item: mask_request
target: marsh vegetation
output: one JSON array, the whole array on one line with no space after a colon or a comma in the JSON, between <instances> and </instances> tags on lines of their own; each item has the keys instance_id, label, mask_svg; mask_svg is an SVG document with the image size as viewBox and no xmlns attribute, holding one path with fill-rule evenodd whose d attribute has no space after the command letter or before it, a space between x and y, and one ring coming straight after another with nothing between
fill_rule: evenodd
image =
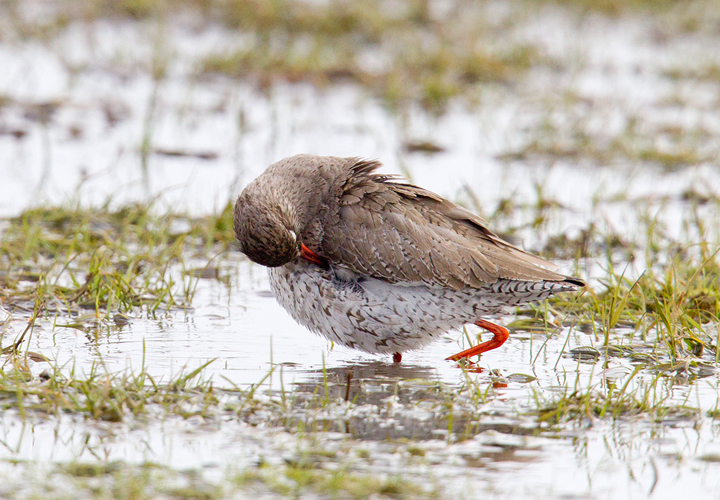
<instances>
[{"instance_id":1,"label":"marsh vegetation","mask_svg":"<svg viewBox=\"0 0 720 500\"><path fill-rule=\"evenodd\" d=\"M0 237L0 496L11 498L434 498L598 496L705 495L717 490L720 332L720 204L717 11L714 2L359 2L84 0L80 2L0 2L0 56L8 75L0 80L0 155L2 178ZM241 187L273 160L299 152L379 157L391 173L399 173L482 214L499 234L588 280L588 289L495 318L512 330L509 343L472 364L457 365L442 360L483 333L470 326L398 364L329 345L291 322L268 295L265 273L234 251L231 204Z\"/></svg>"}]
</instances>

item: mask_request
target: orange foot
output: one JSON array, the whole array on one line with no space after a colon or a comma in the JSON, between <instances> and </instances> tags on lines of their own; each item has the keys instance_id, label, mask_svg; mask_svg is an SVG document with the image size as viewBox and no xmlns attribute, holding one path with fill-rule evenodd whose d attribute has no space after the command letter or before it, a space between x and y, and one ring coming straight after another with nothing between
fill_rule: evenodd
<instances>
[{"instance_id":1,"label":"orange foot","mask_svg":"<svg viewBox=\"0 0 720 500\"><path fill-rule=\"evenodd\" d=\"M509 332L506 328L484 320L480 319L475 322L476 325L485 329L493 333L494 337L487 341L470 348L445 359L458 361L463 358L469 358L473 356L478 355L501 346L509 337Z\"/></svg>"},{"instance_id":2,"label":"orange foot","mask_svg":"<svg viewBox=\"0 0 720 500\"><path fill-rule=\"evenodd\" d=\"M393 355L393 362L396 363L400 363L402 360L402 354L398 352L395 352Z\"/></svg>"}]
</instances>

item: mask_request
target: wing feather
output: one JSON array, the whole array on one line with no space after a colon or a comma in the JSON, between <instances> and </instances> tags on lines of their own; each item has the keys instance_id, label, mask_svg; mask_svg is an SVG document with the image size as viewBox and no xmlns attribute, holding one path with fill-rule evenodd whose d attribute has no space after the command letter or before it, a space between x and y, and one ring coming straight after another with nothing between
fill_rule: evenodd
<instances>
[{"instance_id":1,"label":"wing feather","mask_svg":"<svg viewBox=\"0 0 720 500\"><path fill-rule=\"evenodd\" d=\"M338 212L324 221L323 254L332 261L341 263L354 271L392 282L420 282L457 289L468 287L478 288L503 278L531 281L563 281L567 277L545 268L553 265L505 242L487 228L483 219L434 193L410 184L401 182L390 176L373 173L380 163L356 159L348 169L348 177L341 189Z\"/></svg>"}]
</instances>

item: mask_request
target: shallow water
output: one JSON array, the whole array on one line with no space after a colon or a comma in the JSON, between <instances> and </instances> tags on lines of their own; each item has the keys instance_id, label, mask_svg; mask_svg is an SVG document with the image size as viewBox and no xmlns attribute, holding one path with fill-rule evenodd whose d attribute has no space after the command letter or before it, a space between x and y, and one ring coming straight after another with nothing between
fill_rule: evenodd
<instances>
[{"instance_id":1,"label":"shallow water","mask_svg":"<svg viewBox=\"0 0 720 500\"><path fill-rule=\"evenodd\" d=\"M657 45L649 35L654 28L641 18L614 22L593 16L581 22L555 9L541 9L536 18L519 20L514 35L532 42L563 63L562 70L539 68L515 85L488 85L474 112L458 101L439 119L412 107L394 115L354 85L339 85L320 90L307 85L276 84L265 93L229 79L196 77L192 72L202 55L243 42L217 26L196 30L182 24L164 26L127 22L73 23L52 42L0 42L0 94L11 98L0 110L1 216L12 216L33 205L80 200L84 205L158 198L155 207L200 215L220 210L272 161L300 152L381 159L387 172L408 175L418 184L473 206L465 185L478 197L480 210L491 215L503 198L515 198L522 207L499 223L500 229L532 222L540 195L563 205L538 232L529 227L518 232L526 248L535 249L550 235L585 228L590 221L632 235L642 214L659 215L670 233L682 236L688 209L682 195L689 191L720 195L720 173L712 161L668 172L655 165L599 160L574 162L564 158L503 161L500 156L522 149L545 121L559 120L558 140L573 127L573 115L579 113L601 137L610 137L635 115L648 127L669 125L710 130L707 150L719 151L718 89L712 85L663 78L662 70L702 51L705 60L718 61L717 45L699 36L676 37ZM258 393L268 399L283 387L303 396L323 391L326 376L334 399L324 417L329 423L342 417L347 427L313 434L317 449L336 451L335 462L359 473L401 475L438 488L444 498L635 498L720 497L718 426L706 413L718 408L718 375L712 370L699 379L684 372L659 384L658 400L700 410L652 422L647 418L577 419L575 424L548 426L527 413L537 408L534 398L550 399L565 387L605 389L609 380L623 385L636 366L626 357L583 362L565 353L580 346L600 346L603 340L566 326L548 335L516 331L503 347L483 355L476 374L443 359L465 347L458 331L425 349L404 355L402 364L329 344L295 324L270 296L265 271L238 256L226 262L229 284L201 278L191 308L153 317L131 316L129 323L67 328L45 319L34 330L30 348L47 356L64 369L87 373L99 361L108 372L144 368L159 381L213 360L202 373L218 388L248 387L276 368ZM79 416L25 417L6 410L0 425L0 474L19 492L33 487L16 481L16 459L40 466L76 461L154 462L178 469L197 469L212 482L262 461L279 466L301 454L309 437L285 426L254 426L230 413L206 419L171 417L119 423L89 422ZM487 401L475 417L460 405L453 435L428 386L462 387L469 378L487 390ZM407 154L401 145L409 140L430 140L448 149L436 155ZM157 49L168 61L167 77L155 82L145 68ZM23 331L29 314L18 311L2 325L6 340ZM604 276L601 262L589 260L583 270L592 285ZM642 347L619 330L611 343ZM143 161L140 145L148 137L154 149ZM562 105L567 93L579 94L580 104ZM358 397L349 415L343 399ZM647 381L648 373L630 381L630 387ZM634 262L630 274L642 273L643 263ZM682 106L663 103L682 95ZM47 365L35 363L32 372L40 374ZM480 331L469 325L471 338Z\"/></svg>"},{"instance_id":2,"label":"shallow water","mask_svg":"<svg viewBox=\"0 0 720 500\"><path fill-rule=\"evenodd\" d=\"M623 385L636 366L627 358L603 358L596 362L581 362L566 353L579 346L601 345L593 336L564 328L550 336L517 332L503 347L484 355L479 363L480 373L466 372L444 358L462 348L457 331L422 351L406 354L399 366L387 358L367 355L329 344L295 324L268 294L265 274L243 261L238 264L240 282L229 289L212 281L201 282L193 309L156 320L134 318L123 328L107 327L88 333L44 325L36 329L31 349L54 357L59 365L84 370L90 361L101 361L108 372L143 366L158 382L214 359L202 374L220 388L256 384L275 365L275 372L257 391L262 400L271 389L277 398L281 389L307 397L324 393L326 377L332 403L325 409L298 413L297 418L326 423L329 432L313 432L311 448L333 453L334 460L351 471L377 475L389 474L434 485L447 497L472 498L481 493L490 497L543 498L567 495L573 498L670 498L691 491L714 497L720 489L716 421L703 415L719 406L716 371L704 378L659 382L658 401L695 407L701 411L669 416L656 423L644 417L613 419L579 418L576 423L557 426L540 425L532 415L535 397L550 399L568 387L584 388L591 385L601 392L609 380ZM261 462L279 466L304 455L306 433L296 434L295 425L267 425L261 416L255 425L226 412L212 417L127 419L123 423L89 422L80 416L20 418L16 411L5 411L0 429L1 455L7 459L32 461L38 464L120 460L131 464L153 462L180 470L199 469L206 480L213 482ZM432 390L439 381L451 388L466 383L468 377L487 393L487 403L463 408L464 395L457 396L453 434L448 434L447 414L438 409L444 398ZM8 463L0 469L11 478L16 467ZM233 395L221 396L220 408L236 399ZM39 362L32 367L36 373L47 365ZM646 381L655 375L653 371L637 379ZM349 414L345 399L355 400Z\"/></svg>"}]
</instances>

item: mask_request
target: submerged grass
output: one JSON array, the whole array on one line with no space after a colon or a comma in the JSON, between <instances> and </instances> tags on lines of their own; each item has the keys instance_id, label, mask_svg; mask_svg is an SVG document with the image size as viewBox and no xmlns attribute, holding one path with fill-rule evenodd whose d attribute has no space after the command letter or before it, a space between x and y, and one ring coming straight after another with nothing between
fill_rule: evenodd
<instances>
[{"instance_id":1,"label":"submerged grass","mask_svg":"<svg viewBox=\"0 0 720 500\"><path fill-rule=\"evenodd\" d=\"M463 96L473 103L481 86L493 83L507 84L515 81L534 65L553 63L538 48L509 38L498 44L494 38L496 28L488 23L487 5L466 0L450 3L440 10L425 0L403 0L390 5L380 0L309 2L290 0L225 0L168 2L164 0L126 0L119 2L96 0L62 2L64 7L57 10L55 24L47 20L48 16L34 23L26 20L22 7L12 2L3 6L20 32L32 36L56 36L72 21L119 17L157 21L169 18L181 11L194 14L205 23L219 24L240 34L243 43L217 53L206 54L198 64L197 76L218 74L253 82L262 90L277 82L308 82L320 87L340 81L357 83L384 101L392 109L401 110L409 104L417 104L434 113L441 113L452 98ZM156 75L154 61L149 71Z\"/></svg>"},{"instance_id":2,"label":"submerged grass","mask_svg":"<svg viewBox=\"0 0 720 500\"><path fill-rule=\"evenodd\" d=\"M28 317L28 328L2 350L7 359L0 375L4 393L15 395L3 403L26 411L82 413L92 419L121 420L125 414L142 414L148 405L157 405L182 416L186 396L202 405L199 415L220 403L210 383L187 389L187 383L201 374L202 368L161 385L145 373L103 374L102 365L94 365L89 375L81 377L58 367L47 372L37 381L27 371L28 360L43 361L43 356L23 349L38 318L53 319L54 325L82 328L89 322L118 322L139 311L149 315L191 305L195 283L202 277L222 278L222 273L206 271L212 266L220 266L223 254L233 246L232 215L230 205L218 215L195 219L173 214L154 215L152 207L134 205L117 209L48 208L30 210L5 222L0 249L3 308ZM603 277L585 293L554 298L543 306L532 308L512 326L530 332L567 328L576 335L587 335L595 347L567 348L567 355L584 362L622 358L636 367L630 386L603 392L566 390L559 399L553 399L551 414L613 416L664 411L663 400L647 396L660 385L681 376L686 380L715 374L720 319L720 267L711 218L690 210L698 216L689 218L684 232L700 237L703 244L683 245L667 236L658 217L644 219L646 226L641 238L617 247L605 243L615 238L590 227L580 239L566 239L564 252L584 261L604 256L607 262ZM329 381L325 372L322 385L300 393L281 391L279 400L272 400L272 424L305 431L339 430L363 436L369 432L364 417L318 417L316 413L340 398L348 409L358 404L358 393L351 397L351 378ZM429 427L413 426L421 435L442 428L454 435L471 435L483 427L471 415L493 398L493 390L507 383L502 374L492 375L479 381L470 377L457 389L441 386L391 394L445 408ZM256 412L255 387L241 401L225 407L239 416ZM644 258L644 271L631 275L626 263L620 271L614 267L625 260L627 252ZM458 398L468 401L471 410L458 411ZM538 202L537 211L555 205ZM707 200L689 200L707 208ZM551 242L549 248L557 251L559 242ZM330 394L327 389L334 384L338 389Z\"/></svg>"},{"instance_id":3,"label":"submerged grass","mask_svg":"<svg viewBox=\"0 0 720 500\"><path fill-rule=\"evenodd\" d=\"M389 4L380 0L309 2L294 0L178 0L126 0L115 2L100 0L63 0L39 18L32 17L20 2L5 2L0 7L21 38L53 39L76 21L119 18L167 23L183 12L204 25L221 25L238 36L239 42L221 51L203 54L196 62L196 76L221 75L252 83L265 91L278 82L305 82L321 87L340 82L354 82L384 102L388 108L404 115L412 104L438 115L444 112L451 100L461 97L466 105L477 105L486 86L506 87L521 82L531 68L556 69L562 64L549 56L541 44L525 42L513 29L514 23L549 3L614 16L627 11L671 19L682 13L681 32L690 25L711 24L706 13L716 10L711 0L678 3L669 1L654 2L648 0L591 2L584 0L514 2L504 15L490 2L459 0L439 4L425 0L402 0ZM572 124L573 138L561 142L537 138L519 150L505 155L508 159L528 156L618 158L658 163L668 170L712 160L717 153L683 142L660 148L651 139L636 141L630 131L608 141L588 141L581 129ZM665 71L670 78L714 79L715 73L711 62L706 69L690 72L682 67ZM166 60L153 58L146 69L158 83L166 71ZM146 127L142 148L143 162L148 161L150 129ZM152 96L148 112L149 119L156 99ZM504 34L498 44L498 32Z\"/></svg>"},{"instance_id":4,"label":"submerged grass","mask_svg":"<svg viewBox=\"0 0 720 500\"><path fill-rule=\"evenodd\" d=\"M452 97L471 95L478 86L494 82L508 82L523 74L533 65L546 61L534 47L511 42L500 49L491 43L491 28L486 22L482 5L463 2L451 5L450 11L438 16L425 1L400 2L391 9L383 2L371 0L314 4L281 0L273 3L269 12L239 1L223 21L230 27L242 30L253 41L238 50L208 56L202 63L200 72L222 74L242 79L252 78L263 87L278 80L292 82L305 81L321 86L338 81L353 81L382 98L390 108L398 109L409 103L419 103L426 109L437 113L442 112ZM466 19L461 25L455 22L459 15ZM370 58L374 54L383 54L382 59Z\"/></svg>"},{"instance_id":5,"label":"submerged grass","mask_svg":"<svg viewBox=\"0 0 720 500\"><path fill-rule=\"evenodd\" d=\"M334 497L341 495L345 498L361 499L376 496L405 499L416 498L438 498L438 493L428 489L427 485L418 484L400 477L392 477L384 478L373 475L367 475L349 471L342 468L334 471L323 470L317 463L302 462L281 467L263 466L237 475L236 479L237 483L246 486L250 483L262 484L277 494L288 497L296 498L309 492L313 492L320 495Z\"/></svg>"},{"instance_id":6,"label":"submerged grass","mask_svg":"<svg viewBox=\"0 0 720 500\"><path fill-rule=\"evenodd\" d=\"M150 416L156 417L162 408L161 415L178 415L184 418L196 415L203 416L209 412L209 408L217 406L218 401L211 383L202 379L202 371L211 361L189 372L182 372L167 381L154 379L143 367L137 374L130 369L117 373L108 373L100 362L94 362L87 374L75 373L74 367L69 370L56 366L46 369L37 376L33 376L21 356L10 354L0 370L0 391L5 397L0 398L0 406L3 410L16 409L24 420L29 411L34 414L57 415L67 413L83 416L88 419L119 423L130 416L134 418Z\"/></svg>"},{"instance_id":7,"label":"submerged grass","mask_svg":"<svg viewBox=\"0 0 720 500\"><path fill-rule=\"evenodd\" d=\"M626 276L627 268L620 272L614 269L610 260L606 278L600 280L602 287L598 290L592 290L573 300L559 299L553 304L563 306L561 310L573 307L568 313L587 330L602 339L602 344L606 347L618 337L617 333L618 328L625 330L625 342L632 343L637 340L645 342L653 342L653 352L660 352L675 361L686 356L700 357L709 353L713 362L717 361L717 330L720 323L720 261L717 250L709 253L710 244L695 251L681 251L662 265L657 264L655 252L666 257L672 252L666 240L650 254L646 269L638 276L631 278Z\"/></svg>"},{"instance_id":8,"label":"submerged grass","mask_svg":"<svg viewBox=\"0 0 720 500\"><path fill-rule=\"evenodd\" d=\"M587 163L602 166L612 165L624 168L638 164L655 165L667 172L679 171L689 166L711 163L718 157L719 150L709 140L714 134L703 126L685 127L673 127L631 115L623 117L623 126L597 129L594 114L587 112L589 99L591 107L596 107L595 98L586 98L570 93L558 102L554 101L546 111L547 116L539 120L528 141L520 149L501 154L501 159L508 161L553 161L562 160ZM669 112L678 106L673 101L654 105L656 111L663 109ZM557 120L558 109L564 109L562 121Z\"/></svg>"},{"instance_id":9,"label":"submerged grass","mask_svg":"<svg viewBox=\"0 0 720 500\"><path fill-rule=\"evenodd\" d=\"M183 307L190 304L197 276L188 267L193 255L199 255L210 265L206 255L226 251L233 242L231 206L227 207L219 216L200 219L191 219L178 215L153 215L151 205L133 205L114 210L109 208L85 209L74 207L54 207L29 210L8 221L0 242L0 296L11 313L15 308L26 309L40 304L48 313L63 311L73 317L79 317L83 311L92 312L99 318L106 318L111 314L128 312L140 307L149 314L175 307Z\"/></svg>"},{"instance_id":10,"label":"submerged grass","mask_svg":"<svg viewBox=\"0 0 720 500\"><path fill-rule=\"evenodd\" d=\"M715 351L715 339L710 336L718 323L720 312L720 295L717 288L720 276L717 260L713 256L712 260L707 260L701 263L683 261L678 258L661 274L648 269L639 278L632 280L620 275L610 274L604 284L606 288L599 292L590 292L577 299L578 307L572 311L582 324L591 325L593 333L601 337L605 346L615 337L614 332L619 326L632 329L629 341L637 337L643 341L654 338L660 348L674 360L683 355L702 355L705 346Z\"/></svg>"},{"instance_id":11,"label":"submerged grass","mask_svg":"<svg viewBox=\"0 0 720 500\"><path fill-rule=\"evenodd\" d=\"M118 460L104 463L88 462L70 462L20 477L5 478L3 482L15 486L6 498L54 498L58 499L87 498L112 498L118 500L137 500L162 498L178 500L188 499L207 500L230 498L285 498L297 498L309 495L325 498L340 498L361 499L374 497L403 499L424 498L440 498L439 494L427 485L419 484L397 477L385 477L341 468L337 470L326 470L316 464L278 466L265 463L240 471L228 471L219 483L204 479L199 471L193 470L178 471L152 463L133 465ZM37 484L46 485L38 489Z\"/></svg>"}]
</instances>

